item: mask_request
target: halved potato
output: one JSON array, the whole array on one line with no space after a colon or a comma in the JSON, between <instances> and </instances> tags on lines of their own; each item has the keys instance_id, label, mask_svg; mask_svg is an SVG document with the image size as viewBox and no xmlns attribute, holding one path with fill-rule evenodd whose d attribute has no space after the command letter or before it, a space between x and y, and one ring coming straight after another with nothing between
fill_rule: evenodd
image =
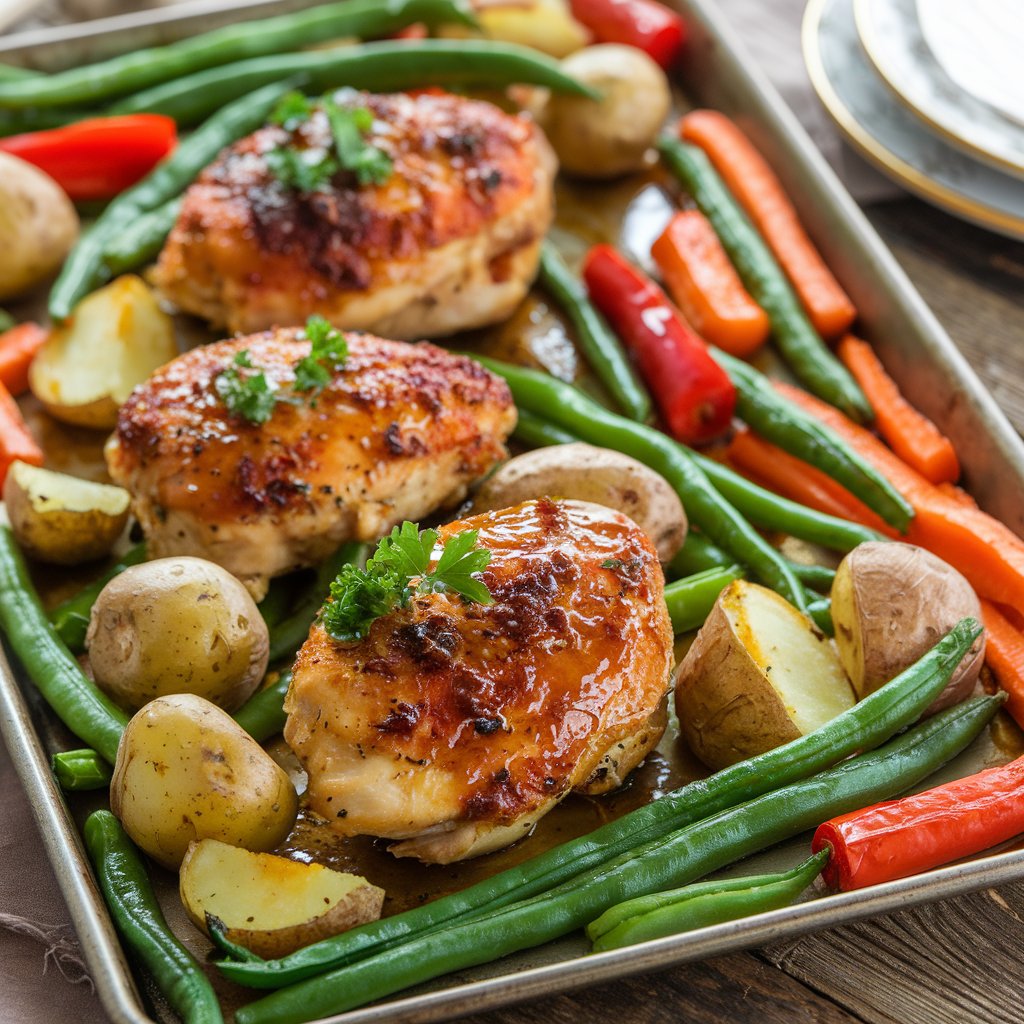
<instances>
[{"instance_id":1,"label":"halved potato","mask_svg":"<svg viewBox=\"0 0 1024 1024\"><path fill-rule=\"evenodd\" d=\"M892 542L872 542L859 545L842 560L831 589L831 611L839 656L859 699L865 697L915 662L960 620L969 615L981 622L981 605L972 587L963 575L940 558L914 545ZM984 661L985 639L982 633L965 656L947 686L925 713L933 713L966 698L972 691Z\"/></svg>"},{"instance_id":2,"label":"halved potato","mask_svg":"<svg viewBox=\"0 0 1024 1024\"><path fill-rule=\"evenodd\" d=\"M573 18L567 0L490 0L478 7L476 14L483 36L492 40L514 43L536 49L557 58L562 58L586 46L589 40L589 34L586 28ZM442 38L471 38L479 34L461 26L443 26L438 33Z\"/></svg>"},{"instance_id":3,"label":"halved potato","mask_svg":"<svg viewBox=\"0 0 1024 1024\"><path fill-rule=\"evenodd\" d=\"M191 843L181 867L179 890L188 917L205 932L207 913L224 923L227 938L265 958L278 958L311 943L380 918L385 892L360 876L336 871L319 864L302 863L267 853L255 853L211 839Z\"/></svg>"},{"instance_id":4,"label":"halved potato","mask_svg":"<svg viewBox=\"0 0 1024 1024\"><path fill-rule=\"evenodd\" d=\"M125 275L81 301L67 321L53 330L31 365L29 375L30 388L51 415L67 423L98 429L113 429L119 407L137 385L178 354L171 318L161 310L151 291L138 276Z\"/></svg>"},{"instance_id":5,"label":"halved potato","mask_svg":"<svg viewBox=\"0 0 1024 1024\"><path fill-rule=\"evenodd\" d=\"M855 703L853 691L831 643L819 633L809 619L772 590L739 579L724 590L677 671L675 699L680 728L694 753L705 763L716 770L781 745L820 727Z\"/></svg>"},{"instance_id":6,"label":"halved potato","mask_svg":"<svg viewBox=\"0 0 1024 1024\"><path fill-rule=\"evenodd\" d=\"M619 452L582 443L569 443L530 451L505 463L483 484L474 497L473 508L475 512L506 508L525 501L547 497L589 501L615 509L630 517L650 538L662 563L670 560L684 543L687 532L687 518L678 495L662 476L636 460Z\"/></svg>"},{"instance_id":7,"label":"halved potato","mask_svg":"<svg viewBox=\"0 0 1024 1024\"><path fill-rule=\"evenodd\" d=\"M124 528L129 515L130 495L123 488L93 482L16 461L10 467L3 486L3 496L12 530L19 544L31 557L54 564L73 565L100 558L108 554Z\"/></svg>"}]
</instances>

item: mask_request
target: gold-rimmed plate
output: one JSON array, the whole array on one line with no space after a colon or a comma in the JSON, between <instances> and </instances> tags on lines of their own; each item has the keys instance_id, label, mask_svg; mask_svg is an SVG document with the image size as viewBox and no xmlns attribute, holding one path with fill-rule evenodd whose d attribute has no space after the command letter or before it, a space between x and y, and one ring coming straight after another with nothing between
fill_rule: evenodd
<instances>
[{"instance_id":1,"label":"gold-rimmed plate","mask_svg":"<svg viewBox=\"0 0 1024 1024\"><path fill-rule=\"evenodd\" d=\"M899 103L877 75L860 44L854 13L854 0L811 0L805 13L803 27L803 51L811 81L824 106L848 141L872 163L914 194L959 217L1012 238L1024 240L1024 181L976 160L931 131Z\"/></svg>"}]
</instances>

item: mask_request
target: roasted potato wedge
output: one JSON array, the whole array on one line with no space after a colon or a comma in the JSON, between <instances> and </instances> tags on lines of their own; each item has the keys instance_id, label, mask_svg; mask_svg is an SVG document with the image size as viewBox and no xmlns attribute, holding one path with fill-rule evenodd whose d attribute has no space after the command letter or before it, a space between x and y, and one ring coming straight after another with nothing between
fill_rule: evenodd
<instances>
[{"instance_id":1,"label":"roasted potato wedge","mask_svg":"<svg viewBox=\"0 0 1024 1024\"><path fill-rule=\"evenodd\" d=\"M860 700L913 664L961 619L969 615L981 622L981 605L971 585L955 568L922 548L901 542L863 543L847 555L840 564L831 591L835 640L840 659ZM966 698L972 692L984 661L985 639L983 633L974 643L947 686L925 713L933 713Z\"/></svg>"},{"instance_id":2,"label":"roasted potato wedge","mask_svg":"<svg viewBox=\"0 0 1024 1024\"><path fill-rule=\"evenodd\" d=\"M10 154L0 152L0 300L16 297L44 281L58 269L77 239L79 228L79 220L72 202L56 182L41 170Z\"/></svg>"},{"instance_id":3,"label":"roasted potato wedge","mask_svg":"<svg viewBox=\"0 0 1024 1024\"><path fill-rule=\"evenodd\" d=\"M258 687L266 672L269 653L269 630L244 585L222 567L202 559L185 556L156 560L130 567L106 584L93 605L86 640L96 684L121 706L134 711L158 696L187 692L200 696L228 711L237 710Z\"/></svg>"},{"instance_id":4,"label":"roasted potato wedge","mask_svg":"<svg viewBox=\"0 0 1024 1024\"><path fill-rule=\"evenodd\" d=\"M53 330L31 365L29 375L30 388L51 415L67 423L97 429L111 430L116 424L117 410L134 388L160 366L174 358L178 352L171 318L161 310L151 290L137 276L126 275L83 299L66 322Z\"/></svg>"},{"instance_id":5,"label":"roasted potato wedge","mask_svg":"<svg viewBox=\"0 0 1024 1024\"><path fill-rule=\"evenodd\" d=\"M23 550L35 559L59 565L74 565L100 558L108 554L122 532L129 516L130 496L123 488L93 482L16 461L10 467L3 486L3 496L12 531Z\"/></svg>"},{"instance_id":6,"label":"roasted potato wedge","mask_svg":"<svg viewBox=\"0 0 1024 1024\"><path fill-rule=\"evenodd\" d=\"M358 875L339 872L315 863L303 863L267 853L256 853L208 838L191 844L180 869L179 892L189 919L205 932L207 913L224 923L227 938L266 958L278 958L311 943L380 918L385 892Z\"/></svg>"},{"instance_id":7,"label":"roasted potato wedge","mask_svg":"<svg viewBox=\"0 0 1024 1024\"><path fill-rule=\"evenodd\" d=\"M298 797L285 771L226 713L209 702L189 693L157 698L131 718L119 744L110 791L110 807L134 842L157 862L171 870L177 870L191 842L209 837L257 851L271 850L286 838L297 816Z\"/></svg>"},{"instance_id":8,"label":"roasted potato wedge","mask_svg":"<svg viewBox=\"0 0 1024 1024\"><path fill-rule=\"evenodd\" d=\"M676 673L675 703L681 731L695 754L705 763L716 770L784 744L823 725L855 704L853 691L834 650L809 619L770 589L739 579L725 588Z\"/></svg>"},{"instance_id":9,"label":"roasted potato wedge","mask_svg":"<svg viewBox=\"0 0 1024 1024\"><path fill-rule=\"evenodd\" d=\"M478 8L477 17L483 35L489 39L517 44L533 48L557 58L563 58L587 45L589 33L572 15L566 0L490 0ZM476 35L473 30L455 26L445 26L440 29L439 36L450 38L468 38Z\"/></svg>"},{"instance_id":10,"label":"roasted potato wedge","mask_svg":"<svg viewBox=\"0 0 1024 1024\"><path fill-rule=\"evenodd\" d=\"M499 468L476 493L473 504L474 512L506 508L526 501L544 497L573 499L592 502L616 509L633 519L650 538L662 562L667 562L676 554L686 538L687 520L680 498L664 478L638 461L619 452L582 443L572 443L534 450L514 458Z\"/></svg>"}]
</instances>

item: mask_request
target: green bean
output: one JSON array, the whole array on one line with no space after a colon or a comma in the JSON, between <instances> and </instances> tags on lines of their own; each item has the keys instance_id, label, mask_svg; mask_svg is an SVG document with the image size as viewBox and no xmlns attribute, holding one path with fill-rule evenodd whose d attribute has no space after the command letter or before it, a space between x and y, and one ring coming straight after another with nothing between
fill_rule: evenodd
<instances>
[{"instance_id":1,"label":"green bean","mask_svg":"<svg viewBox=\"0 0 1024 1024\"><path fill-rule=\"evenodd\" d=\"M688 576L708 570L730 565L731 560L728 554L696 530L689 529L684 544L676 554L664 567L666 575L675 578Z\"/></svg>"},{"instance_id":2,"label":"green bean","mask_svg":"<svg viewBox=\"0 0 1024 1024\"><path fill-rule=\"evenodd\" d=\"M538 281L557 302L572 323L579 346L582 350L592 371L613 399L623 414L639 422L645 422L651 416L652 408L650 397L629 360L617 336L590 300L585 287L570 271L552 244L546 240L542 245Z\"/></svg>"},{"instance_id":3,"label":"green bean","mask_svg":"<svg viewBox=\"0 0 1024 1024\"><path fill-rule=\"evenodd\" d=\"M117 275L134 269L152 261L159 253L177 219L183 199L179 196L144 214L111 239L102 256L110 275Z\"/></svg>"},{"instance_id":4,"label":"green bean","mask_svg":"<svg viewBox=\"0 0 1024 1024\"><path fill-rule=\"evenodd\" d=\"M50 108L25 108L16 110L0 110L0 137L7 137L20 134L53 129L75 123L89 117L99 116L99 112L78 109Z\"/></svg>"},{"instance_id":5,"label":"green bean","mask_svg":"<svg viewBox=\"0 0 1024 1024\"><path fill-rule=\"evenodd\" d=\"M586 932L593 944L593 952L617 948L756 914L790 905L817 877L828 861L831 849L822 849L788 872L703 882L626 901L610 908L587 926Z\"/></svg>"},{"instance_id":6,"label":"green bean","mask_svg":"<svg viewBox=\"0 0 1024 1024\"><path fill-rule=\"evenodd\" d=\"M55 753L51 760L52 770L61 788L66 792L95 790L108 786L112 777L111 766L94 750L87 748Z\"/></svg>"},{"instance_id":7,"label":"green bean","mask_svg":"<svg viewBox=\"0 0 1024 1024\"><path fill-rule=\"evenodd\" d=\"M658 141L658 148L667 165L679 178L700 209L709 220L750 294L769 316L774 340L794 375L810 390L861 423L870 421L874 415L870 405L851 375L826 346L809 321L783 272L756 230L730 193L703 151L666 134Z\"/></svg>"},{"instance_id":8,"label":"green bean","mask_svg":"<svg viewBox=\"0 0 1024 1024\"><path fill-rule=\"evenodd\" d=\"M665 477L681 499L688 516L713 541L732 554L732 560L746 566L762 580L802 610L807 602L802 586L786 562L713 487L688 450L658 431L611 413L573 387L546 374L500 362L477 355L476 360L504 378L511 388L517 406L546 417L592 444L613 448L640 460Z\"/></svg>"},{"instance_id":9,"label":"green bean","mask_svg":"<svg viewBox=\"0 0 1024 1024\"><path fill-rule=\"evenodd\" d=\"M15 66L7 64L0 64L0 82L23 80L40 77L40 73L30 69Z\"/></svg>"},{"instance_id":10,"label":"green bean","mask_svg":"<svg viewBox=\"0 0 1024 1024\"><path fill-rule=\"evenodd\" d=\"M679 634L695 629L702 625L713 607L721 591L733 581L744 576L741 566L733 565L728 567L707 569L670 584L665 589L665 600L668 607L674 633Z\"/></svg>"},{"instance_id":11,"label":"green bean","mask_svg":"<svg viewBox=\"0 0 1024 1024\"><path fill-rule=\"evenodd\" d=\"M78 301L94 288L110 279L111 273L104 261L104 255L114 238L144 215L156 209L175 197L208 165L225 146L262 125L283 93L293 86L294 82L279 82L248 94L221 109L193 133L180 142L174 152L138 183L115 198L71 251L50 294L49 309L52 319L59 321L68 317Z\"/></svg>"},{"instance_id":12,"label":"green bean","mask_svg":"<svg viewBox=\"0 0 1024 1024\"><path fill-rule=\"evenodd\" d=\"M428 39L419 41L392 41L259 58L231 64L179 78L124 99L111 109L117 113L154 112L172 116L181 124L195 123L224 101L240 97L255 88L295 75L308 76L313 92L349 87L374 91L391 91L431 85L474 85L495 87L518 83L540 85L560 92L593 96L591 90L560 70L558 62L526 47L500 42Z\"/></svg>"},{"instance_id":13,"label":"green bean","mask_svg":"<svg viewBox=\"0 0 1024 1024\"><path fill-rule=\"evenodd\" d=\"M826 636L833 637L835 633L835 629L831 614L831 600L825 596L811 602L807 609L807 614Z\"/></svg>"},{"instance_id":14,"label":"green bean","mask_svg":"<svg viewBox=\"0 0 1024 1024\"><path fill-rule=\"evenodd\" d=\"M267 19L244 21L163 46L137 50L97 63L77 67L41 78L0 82L0 107L41 107L88 104L138 91L167 81L182 80L193 73L241 61L292 51L308 45L352 36L361 37L388 35L418 21L434 26L446 23L476 24L469 7L456 0L346 0ZM245 94L237 92L230 96L213 97L217 103Z\"/></svg>"},{"instance_id":15,"label":"green bean","mask_svg":"<svg viewBox=\"0 0 1024 1024\"><path fill-rule=\"evenodd\" d=\"M283 708L284 699L290 684L292 674L290 670L281 673L277 681L265 687L252 696L234 716L236 722L257 741L261 742L280 733L284 726L286 719Z\"/></svg>"},{"instance_id":16,"label":"green bean","mask_svg":"<svg viewBox=\"0 0 1024 1024\"><path fill-rule=\"evenodd\" d=\"M826 591L830 590L836 574L836 570L825 566L801 563L791 561L794 571L803 584L809 587L819 590Z\"/></svg>"},{"instance_id":17,"label":"green bean","mask_svg":"<svg viewBox=\"0 0 1024 1024\"><path fill-rule=\"evenodd\" d=\"M58 635L70 651L75 654L83 653L85 646L85 639L92 607L99 594L108 582L127 568L145 561L147 556L145 543L140 543L132 548L111 568L99 578L85 587L77 594L54 608L49 615Z\"/></svg>"},{"instance_id":18,"label":"green bean","mask_svg":"<svg viewBox=\"0 0 1024 1024\"><path fill-rule=\"evenodd\" d=\"M767 377L748 364L716 349L713 356L726 370L737 389L737 415L758 433L781 448L825 473L844 487L896 529L905 532L914 514L914 509L891 483L832 430L803 411L776 391Z\"/></svg>"},{"instance_id":19,"label":"green bean","mask_svg":"<svg viewBox=\"0 0 1024 1024\"><path fill-rule=\"evenodd\" d=\"M451 971L460 970L551 941L584 925L609 906L672 885L684 884L816 826L824 819L891 797L916 784L964 749L980 732L1002 704L1000 697L978 697L934 716L874 752L859 755L818 775L782 787L634 848L588 872L580 873L562 886L491 913L403 943L367 959L273 993L236 1011L236 1024L293 1024L342 1012ZM255 965L235 964L238 969Z\"/></svg>"},{"instance_id":20,"label":"green bean","mask_svg":"<svg viewBox=\"0 0 1024 1024\"><path fill-rule=\"evenodd\" d=\"M672 831L766 793L774 787L805 778L855 752L872 749L915 720L946 685L981 629L974 620L965 619L910 668L823 727L783 746L741 762L706 779L697 780L582 837L563 844L473 886L414 909L318 942L279 960L220 964L223 973L237 982L259 988L279 987L395 946L412 936L431 934L453 922L491 914L513 902L550 890L642 843L655 842Z\"/></svg>"},{"instance_id":21,"label":"green bean","mask_svg":"<svg viewBox=\"0 0 1024 1024\"><path fill-rule=\"evenodd\" d=\"M517 422L513 436L518 440L533 447L542 447L577 442L579 438L535 414L524 409L519 409Z\"/></svg>"},{"instance_id":22,"label":"green bean","mask_svg":"<svg viewBox=\"0 0 1024 1024\"><path fill-rule=\"evenodd\" d=\"M199 964L175 937L166 923L140 855L113 814L100 809L89 816L83 830L85 844L116 928L130 951L142 962L170 1004L186 1024L220 1024L223 1020L216 994Z\"/></svg>"},{"instance_id":23,"label":"green bean","mask_svg":"<svg viewBox=\"0 0 1024 1024\"><path fill-rule=\"evenodd\" d=\"M88 679L46 615L28 575L26 565L9 528L0 526L0 627L33 682L49 705L70 730L88 745L96 749L108 762L113 763L127 716Z\"/></svg>"}]
</instances>

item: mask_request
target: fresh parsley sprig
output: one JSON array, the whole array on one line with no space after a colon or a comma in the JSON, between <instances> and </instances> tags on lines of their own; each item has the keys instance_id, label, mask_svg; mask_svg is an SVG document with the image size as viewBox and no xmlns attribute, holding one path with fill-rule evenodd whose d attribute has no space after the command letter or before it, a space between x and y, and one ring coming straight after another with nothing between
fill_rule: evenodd
<instances>
[{"instance_id":1,"label":"fresh parsley sprig","mask_svg":"<svg viewBox=\"0 0 1024 1024\"><path fill-rule=\"evenodd\" d=\"M318 394L332 380L332 372L342 368L347 360L348 348L344 335L336 329L322 316L314 315L307 320L303 334L311 343L311 352L295 364L295 390L302 393L311 392Z\"/></svg>"},{"instance_id":2,"label":"fresh parsley sprig","mask_svg":"<svg viewBox=\"0 0 1024 1024\"><path fill-rule=\"evenodd\" d=\"M453 535L444 544L436 565L430 570L431 557L438 543L438 532L432 529L420 531L415 524L407 521L379 542L375 553L366 564L365 571L347 565L330 586L331 601L325 606L322 616L323 627L334 639L345 642L363 639L376 619L400 607L405 607L415 594L452 591L471 601L489 605L493 599L486 585L474 575L486 569L492 553L484 548L477 548L478 530L466 530Z\"/></svg>"},{"instance_id":3,"label":"fresh parsley sprig","mask_svg":"<svg viewBox=\"0 0 1024 1024\"><path fill-rule=\"evenodd\" d=\"M230 412L256 424L263 424L272 416L278 397L276 384L269 380L264 372L252 364L249 349L243 349L236 353L229 368L220 373L214 381L216 391Z\"/></svg>"}]
</instances>

